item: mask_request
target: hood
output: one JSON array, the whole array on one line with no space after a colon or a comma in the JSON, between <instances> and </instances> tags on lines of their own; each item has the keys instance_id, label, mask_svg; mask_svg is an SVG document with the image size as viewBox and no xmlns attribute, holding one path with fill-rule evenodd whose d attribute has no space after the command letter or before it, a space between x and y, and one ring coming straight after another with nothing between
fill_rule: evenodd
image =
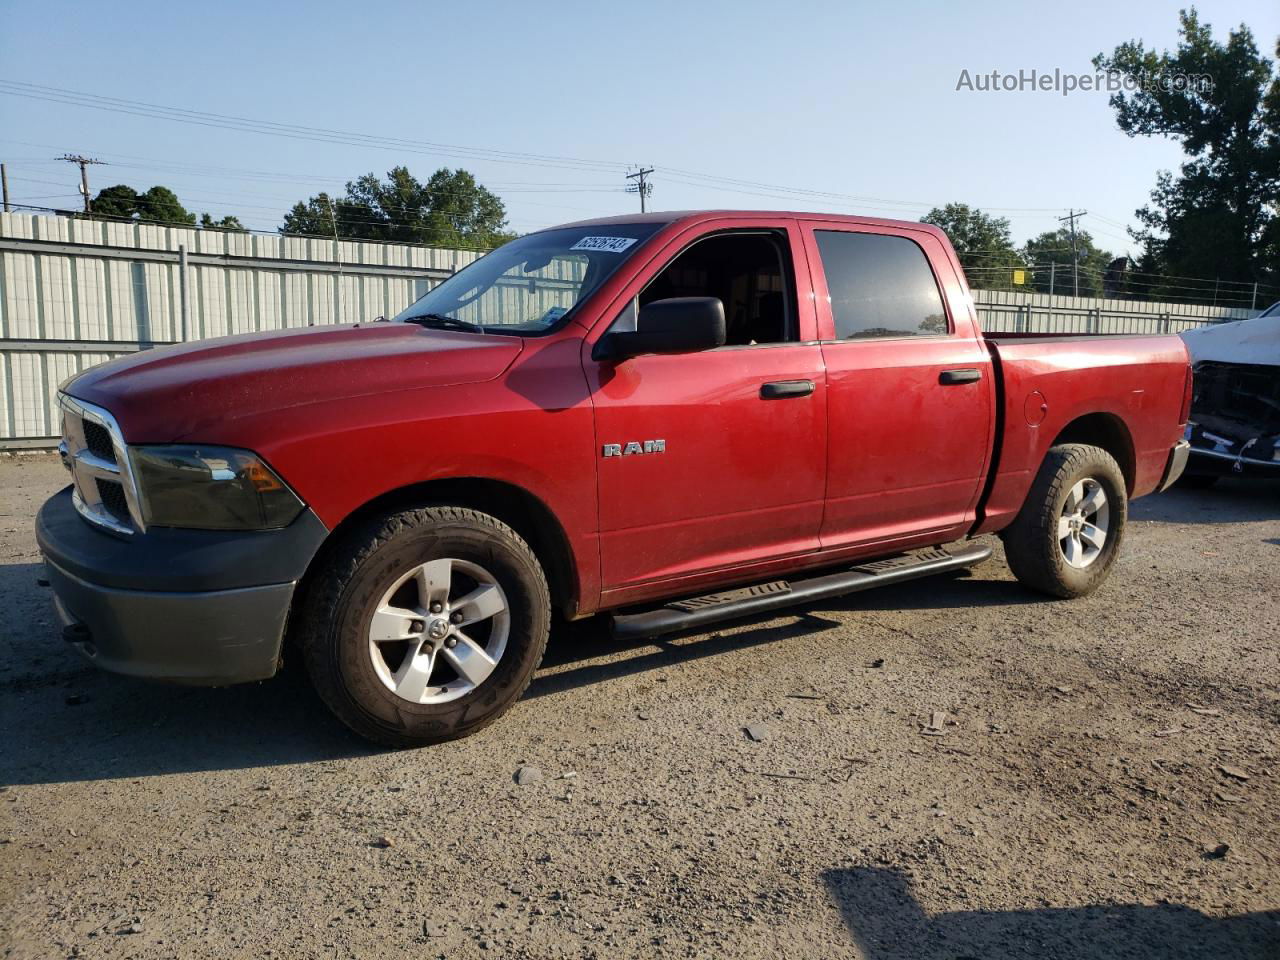
<instances>
[{"instance_id":1,"label":"hood","mask_svg":"<svg viewBox=\"0 0 1280 960\"><path fill-rule=\"evenodd\" d=\"M128 442L170 442L191 436L239 417L315 403L418 388L482 382L499 376L523 349L519 337L434 330L400 322L328 326L228 337L143 351L94 367L66 384L63 389L74 397L105 407L116 417Z\"/></svg>"},{"instance_id":2,"label":"hood","mask_svg":"<svg viewBox=\"0 0 1280 960\"><path fill-rule=\"evenodd\" d=\"M1224 363L1280 366L1280 315L1268 315L1246 320L1225 323L1188 330L1181 334L1194 362L1209 361Z\"/></svg>"}]
</instances>

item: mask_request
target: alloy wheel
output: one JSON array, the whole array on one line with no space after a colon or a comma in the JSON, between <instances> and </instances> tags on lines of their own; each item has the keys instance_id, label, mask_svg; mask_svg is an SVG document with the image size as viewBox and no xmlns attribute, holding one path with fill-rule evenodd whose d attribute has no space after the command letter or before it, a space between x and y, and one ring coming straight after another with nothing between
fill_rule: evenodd
<instances>
[{"instance_id":1,"label":"alloy wheel","mask_svg":"<svg viewBox=\"0 0 1280 960\"><path fill-rule=\"evenodd\" d=\"M368 648L374 670L385 687L400 698L415 704L436 704L451 701L474 691L492 674L505 651L510 630L510 607L505 593L494 576L478 564L454 558L442 558L422 563L402 575L385 591L370 622Z\"/></svg>"}]
</instances>

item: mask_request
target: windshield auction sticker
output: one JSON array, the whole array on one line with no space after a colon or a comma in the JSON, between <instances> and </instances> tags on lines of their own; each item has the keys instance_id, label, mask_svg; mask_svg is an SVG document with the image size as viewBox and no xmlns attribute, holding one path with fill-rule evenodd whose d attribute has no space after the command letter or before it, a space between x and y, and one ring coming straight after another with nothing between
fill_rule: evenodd
<instances>
[{"instance_id":1,"label":"windshield auction sticker","mask_svg":"<svg viewBox=\"0 0 1280 960\"><path fill-rule=\"evenodd\" d=\"M637 242L636 238L597 236L590 236L582 238L569 249L577 250L597 251L615 253L621 253Z\"/></svg>"}]
</instances>

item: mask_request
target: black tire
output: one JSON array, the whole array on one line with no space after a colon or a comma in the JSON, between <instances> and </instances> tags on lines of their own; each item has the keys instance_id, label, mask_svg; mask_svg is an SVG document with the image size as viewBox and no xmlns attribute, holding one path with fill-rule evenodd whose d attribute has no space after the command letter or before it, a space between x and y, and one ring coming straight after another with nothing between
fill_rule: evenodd
<instances>
[{"instance_id":1,"label":"black tire","mask_svg":"<svg viewBox=\"0 0 1280 960\"><path fill-rule=\"evenodd\" d=\"M551 605L544 571L527 543L510 527L493 517L471 509L434 505L373 518L342 538L302 597L299 640L310 677L321 699L348 727L369 740L392 747L420 746L468 736L497 719L525 692L544 653L549 632ZM376 607L387 589L413 567L444 557L482 566L503 590L510 620L505 649L489 676L460 698L441 703L414 703L399 696L379 678L370 655L369 628Z\"/></svg>"},{"instance_id":2,"label":"black tire","mask_svg":"<svg viewBox=\"0 0 1280 960\"><path fill-rule=\"evenodd\" d=\"M1051 448L1033 482L1027 498L1017 517L1002 535L1009 567L1023 586L1060 598L1076 598L1092 593L1106 579L1117 556L1127 517L1127 494L1123 474L1113 457L1102 448L1081 444L1065 444ZM1105 491L1109 511L1105 541L1094 559L1085 567L1072 566L1068 561L1058 537L1059 522L1069 493L1081 481L1094 481Z\"/></svg>"},{"instance_id":3,"label":"black tire","mask_svg":"<svg viewBox=\"0 0 1280 960\"><path fill-rule=\"evenodd\" d=\"M1176 486L1190 490L1205 490L1214 486L1221 477L1215 474L1184 474L1176 481Z\"/></svg>"}]
</instances>

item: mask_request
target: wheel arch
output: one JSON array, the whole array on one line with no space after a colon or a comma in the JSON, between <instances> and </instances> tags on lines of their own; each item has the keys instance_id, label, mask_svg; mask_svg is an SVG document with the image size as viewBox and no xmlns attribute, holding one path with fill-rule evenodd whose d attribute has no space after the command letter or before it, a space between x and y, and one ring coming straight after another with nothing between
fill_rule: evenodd
<instances>
[{"instance_id":1,"label":"wheel arch","mask_svg":"<svg viewBox=\"0 0 1280 960\"><path fill-rule=\"evenodd\" d=\"M1067 424L1054 438L1050 447L1066 444L1085 444L1098 447L1109 453L1117 462L1125 479L1126 491L1132 497L1136 476L1136 457L1131 433L1123 420L1116 414L1097 412L1078 416Z\"/></svg>"},{"instance_id":2,"label":"wheel arch","mask_svg":"<svg viewBox=\"0 0 1280 960\"><path fill-rule=\"evenodd\" d=\"M306 586L323 566L331 552L346 533L372 517L401 510L436 505L470 508L493 516L510 526L527 542L544 569L553 606L569 618L577 617L581 602L577 567L570 540L559 520L540 498L515 484L482 477L451 477L416 483L385 492L352 511L335 526L310 562L298 588L297 597L305 596Z\"/></svg>"}]
</instances>

